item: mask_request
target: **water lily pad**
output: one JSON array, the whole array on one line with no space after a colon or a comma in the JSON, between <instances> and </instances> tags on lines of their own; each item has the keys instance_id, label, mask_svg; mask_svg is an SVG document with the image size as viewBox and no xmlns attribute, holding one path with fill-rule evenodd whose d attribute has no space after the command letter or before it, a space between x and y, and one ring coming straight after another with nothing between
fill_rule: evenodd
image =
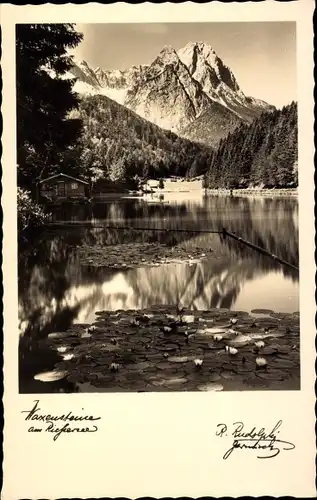
<instances>
[{"instance_id":1,"label":"water lily pad","mask_svg":"<svg viewBox=\"0 0 317 500\"><path fill-rule=\"evenodd\" d=\"M241 365L239 366L236 365L237 369L237 371L241 373L245 373L255 371L255 363L245 362L247 363L241 363Z\"/></svg>"},{"instance_id":2,"label":"water lily pad","mask_svg":"<svg viewBox=\"0 0 317 500\"><path fill-rule=\"evenodd\" d=\"M281 381L288 377L287 373L280 371L265 371L267 372L261 371L257 371L256 374L259 378L267 380L270 380Z\"/></svg>"},{"instance_id":3,"label":"water lily pad","mask_svg":"<svg viewBox=\"0 0 317 500\"><path fill-rule=\"evenodd\" d=\"M152 366L152 364L148 362L139 362L141 363L130 364L126 366L129 370L133 370L140 371L145 370L150 367Z\"/></svg>"},{"instance_id":4,"label":"water lily pad","mask_svg":"<svg viewBox=\"0 0 317 500\"><path fill-rule=\"evenodd\" d=\"M165 380L163 379L154 379L156 380L151 380L151 384L155 386L164 386L165 382Z\"/></svg>"},{"instance_id":5,"label":"water lily pad","mask_svg":"<svg viewBox=\"0 0 317 500\"><path fill-rule=\"evenodd\" d=\"M175 363L184 363L188 361L190 359L186 356L172 356L167 358L167 361Z\"/></svg>"},{"instance_id":6,"label":"water lily pad","mask_svg":"<svg viewBox=\"0 0 317 500\"><path fill-rule=\"evenodd\" d=\"M171 385L176 385L183 384L187 382L187 378L183 377L174 377L176 378L171 378L165 381L164 385L170 386Z\"/></svg>"},{"instance_id":7,"label":"water lily pad","mask_svg":"<svg viewBox=\"0 0 317 500\"><path fill-rule=\"evenodd\" d=\"M165 370L170 369L172 365L171 364L171 363L166 362L163 362L159 363L155 366L160 370Z\"/></svg>"},{"instance_id":8,"label":"water lily pad","mask_svg":"<svg viewBox=\"0 0 317 500\"><path fill-rule=\"evenodd\" d=\"M250 387L267 387L267 383L265 383L265 381L259 378L249 378L251 379L246 379L245 378L244 383Z\"/></svg>"},{"instance_id":9,"label":"water lily pad","mask_svg":"<svg viewBox=\"0 0 317 500\"><path fill-rule=\"evenodd\" d=\"M249 344L251 341L252 340L250 336L246 335L239 335L235 337L228 341L228 344L231 346L238 346L240 347Z\"/></svg>"},{"instance_id":10,"label":"water lily pad","mask_svg":"<svg viewBox=\"0 0 317 500\"><path fill-rule=\"evenodd\" d=\"M62 379L65 378L68 372L67 371L63 371L53 370L54 371L43 372L38 374L34 376L34 379L43 382L54 382Z\"/></svg>"},{"instance_id":11,"label":"water lily pad","mask_svg":"<svg viewBox=\"0 0 317 500\"><path fill-rule=\"evenodd\" d=\"M285 337L285 333L280 332L276 331L271 331L273 332L253 333L249 333L249 336L254 340L270 338L280 338Z\"/></svg>"},{"instance_id":12,"label":"water lily pad","mask_svg":"<svg viewBox=\"0 0 317 500\"><path fill-rule=\"evenodd\" d=\"M176 344L168 344L164 345L158 345L157 344L156 349L160 351L164 351L168 352L169 351L173 351L178 350L179 346Z\"/></svg>"},{"instance_id":13,"label":"water lily pad","mask_svg":"<svg viewBox=\"0 0 317 500\"><path fill-rule=\"evenodd\" d=\"M89 338L93 335L89 334L91 333L85 332L81 334L81 338Z\"/></svg>"},{"instance_id":14,"label":"water lily pad","mask_svg":"<svg viewBox=\"0 0 317 500\"><path fill-rule=\"evenodd\" d=\"M216 382L220 380L221 378L219 374L217 373L211 373L208 377L209 381L212 382Z\"/></svg>"},{"instance_id":15,"label":"water lily pad","mask_svg":"<svg viewBox=\"0 0 317 500\"><path fill-rule=\"evenodd\" d=\"M59 338L63 338L69 336L70 333L68 332L53 332L48 334L48 338L54 338L58 339Z\"/></svg>"},{"instance_id":16,"label":"water lily pad","mask_svg":"<svg viewBox=\"0 0 317 500\"><path fill-rule=\"evenodd\" d=\"M208 343L208 348L214 350L220 350L224 348L225 347L225 343L221 341L216 341L213 343Z\"/></svg>"},{"instance_id":17,"label":"water lily pad","mask_svg":"<svg viewBox=\"0 0 317 500\"><path fill-rule=\"evenodd\" d=\"M225 370L221 372L221 377L225 379L229 379L227 380L233 379L236 375L237 374L233 371Z\"/></svg>"},{"instance_id":18,"label":"water lily pad","mask_svg":"<svg viewBox=\"0 0 317 500\"><path fill-rule=\"evenodd\" d=\"M118 345L108 344L110 345L107 345L100 347L100 350L106 352L111 352L116 351L120 348L119 347Z\"/></svg>"},{"instance_id":19,"label":"water lily pad","mask_svg":"<svg viewBox=\"0 0 317 500\"><path fill-rule=\"evenodd\" d=\"M268 355L277 354L278 350L278 348L273 346L267 346L261 349L261 354L266 355Z\"/></svg>"},{"instance_id":20,"label":"water lily pad","mask_svg":"<svg viewBox=\"0 0 317 500\"><path fill-rule=\"evenodd\" d=\"M270 315L270 314L274 313L274 311L269 309L255 309L251 310L251 313L258 314L266 314Z\"/></svg>"},{"instance_id":21,"label":"water lily pad","mask_svg":"<svg viewBox=\"0 0 317 500\"><path fill-rule=\"evenodd\" d=\"M226 329L223 327L216 326L214 327L209 327L205 329L205 333L206 331L209 334L213 334L211 335L218 334L222 334L226 333Z\"/></svg>"},{"instance_id":22,"label":"water lily pad","mask_svg":"<svg viewBox=\"0 0 317 500\"><path fill-rule=\"evenodd\" d=\"M286 369L295 367L295 362L292 360L276 358L272 362L272 366L274 366L276 368Z\"/></svg>"},{"instance_id":23,"label":"water lily pad","mask_svg":"<svg viewBox=\"0 0 317 500\"><path fill-rule=\"evenodd\" d=\"M191 323L195 322L195 316L193 315L183 315L185 316L181 316L182 321L186 323Z\"/></svg>"},{"instance_id":24,"label":"water lily pad","mask_svg":"<svg viewBox=\"0 0 317 500\"><path fill-rule=\"evenodd\" d=\"M275 344L270 346L273 347L277 349L278 353L285 354L289 354L291 351L291 345L287 345Z\"/></svg>"},{"instance_id":25,"label":"water lily pad","mask_svg":"<svg viewBox=\"0 0 317 500\"><path fill-rule=\"evenodd\" d=\"M219 383L215 383L211 382L209 383L202 384L197 387L199 391L222 391L224 386Z\"/></svg>"}]
</instances>

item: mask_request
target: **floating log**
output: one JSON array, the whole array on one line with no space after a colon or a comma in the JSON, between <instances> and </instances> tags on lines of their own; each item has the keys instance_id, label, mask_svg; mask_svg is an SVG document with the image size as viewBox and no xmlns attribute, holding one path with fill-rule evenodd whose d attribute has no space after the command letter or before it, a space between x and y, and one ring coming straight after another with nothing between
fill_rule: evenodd
<instances>
[{"instance_id":1,"label":"floating log","mask_svg":"<svg viewBox=\"0 0 317 500\"><path fill-rule=\"evenodd\" d=\"M224 237L228 236L234 239L259 252L270 257L280 263L284 265L286 265L294 269L299 272L299 268L280 258L268 251L243 239L243 238L239 237L223 228L222 233Z\"/></svg>"},{"instance_id":2,"label":"floating log","mask_svg":"<svg viewBox=\"0 0 317 500\"><path fill-rule=\"evenodd\" d=\"M147 231L172 232L195 233L221 234L224 231L220 230L206 230L184 229L162 228L141 227L127 226L121 226L103 225L99 224L97 225L91 222L87 221L75 221L71 222L67 221L63 222L60 222L52 222L48 224L50 227L54 226L63 227L68 226L72 226L76 227L76 226L80 225L84 226L85 225L91 226L95 228L112 229L117 230L124 230Z\"/></svg>"}]
</instances>

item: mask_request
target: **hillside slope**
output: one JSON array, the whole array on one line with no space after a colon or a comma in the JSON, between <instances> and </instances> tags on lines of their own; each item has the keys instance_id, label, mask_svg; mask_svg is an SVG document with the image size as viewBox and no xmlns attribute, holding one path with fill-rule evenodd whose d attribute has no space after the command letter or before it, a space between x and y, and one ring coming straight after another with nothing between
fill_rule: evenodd
<instances>
[{"instance_id":1,"label":"hillside slope","mask_svg":"<svg viewBox=\"0 0 317 500\"><path fill-rule=\"evenodd\" d=\"M133 176L156 178L175 175L184 176L202 171L210 161L212 150L208 148L179 137L172 132L164 130L142 118L130 110L105 96L97 95L82 98L79 108L73 115L83 120L83 132L81 143L82 168L86 175L94 180L103 179L117 182L133 178Z\"/></svg>"},{"instance_id":2,"label":"hillside slope","mask_svg":"<svg viewBox=\"0 0 317 500\"><path fill-rule=\"evenodd\" d=\"M297 167L298 146L297 141L297 104L293 102L281 110L263 114L249 125L242 124L226 138L220 141L218 149L213 153L207 176L209 187L245 187L249 186L282 187L296 187L298 182Z\"/></svg>"}]
</instances>

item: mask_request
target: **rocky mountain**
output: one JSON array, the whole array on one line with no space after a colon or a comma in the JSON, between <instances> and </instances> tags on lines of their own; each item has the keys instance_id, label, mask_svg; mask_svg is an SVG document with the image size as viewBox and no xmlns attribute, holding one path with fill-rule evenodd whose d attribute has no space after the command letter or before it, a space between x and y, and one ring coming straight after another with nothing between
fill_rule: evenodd
<instances>
[{"instance_id":1,"label":"rocky mountain","mask_svg":"<svg viewBox=\"0 0 317 500\"><path fill-rule=\"evenodd\" d=\"M210 46L202 42L194 42L177 51L169 46L164 47L151 64L131 67L125 70L104 70L100 68L92 69L87 62L75 62L70 74L77 79L74 90L81 94L103 94L132 110L142 117L165 129L171 130L181 136L214 146L224 137L242 123L249 123L264 111L273 111L274 107L260 100L245 96L231 70L227 67Z\"/></svg>"}]
</instances>

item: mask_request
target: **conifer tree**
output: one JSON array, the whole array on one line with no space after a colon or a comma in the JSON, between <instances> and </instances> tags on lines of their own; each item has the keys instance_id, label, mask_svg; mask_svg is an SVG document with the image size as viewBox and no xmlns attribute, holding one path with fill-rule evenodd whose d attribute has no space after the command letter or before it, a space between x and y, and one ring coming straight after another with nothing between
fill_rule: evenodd
<instances>
[{"instance_id":1,"label":"conifer tree","mask_svg":"<svg viewBox=\"0 0 317 500\"><path fill-rule=\"evenodd\" d=\"M71 66L71 59L68 54L67 50L75 47L82 40L82 35L76 32L72 24L18 24L16 28L17 115L17 146L18 184L23 187L29 188L42 178L57 172L64 168L68 170L78 168L78 156L80 152L78 148L74 149L80 131L81 121L77 118L70 119L68 115L71 110L77 107L78 103L77 97L72 91L73 81L62 77Z\"/></svg>"}]
</instances>

